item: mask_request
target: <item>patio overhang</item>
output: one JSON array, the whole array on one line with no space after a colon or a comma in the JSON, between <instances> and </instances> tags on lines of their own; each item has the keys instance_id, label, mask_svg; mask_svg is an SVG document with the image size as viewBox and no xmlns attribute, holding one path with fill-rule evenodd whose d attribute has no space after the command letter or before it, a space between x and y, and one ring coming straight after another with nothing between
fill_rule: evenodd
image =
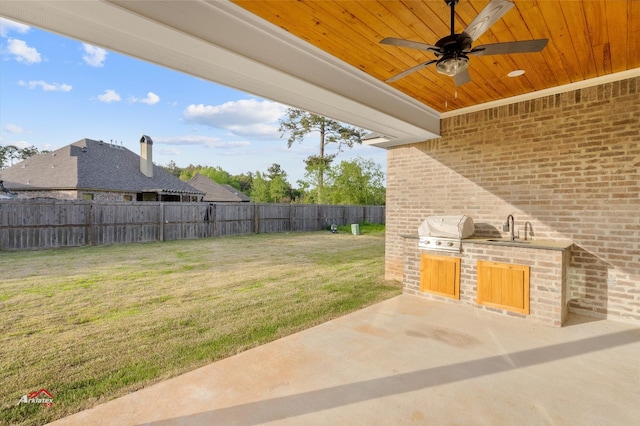
<instances>
[{"instance_id":1,"label":"patio overhang","mask_svg":"<svg viewBox=\"0 0 640 426\"><path fill-rule=\"evenodd\" d=\"M44 0L20 1L0 1L0 15L31 25L243 91L367 129L380 135L368 144L385 147L437 138L440 132L440 114L427 106L266 21L227 1L210 2L197 0L187 2L165 1L144 2L136 1L48 1Z\"/></svg>"}]
</instances>

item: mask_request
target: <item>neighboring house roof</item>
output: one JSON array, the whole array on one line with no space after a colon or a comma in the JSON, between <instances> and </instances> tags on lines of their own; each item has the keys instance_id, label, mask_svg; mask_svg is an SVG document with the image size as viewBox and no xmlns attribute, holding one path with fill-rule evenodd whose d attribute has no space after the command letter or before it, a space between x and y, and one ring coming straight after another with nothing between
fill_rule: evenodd
<instances>
[{"instance_id":1,"label":"neighboring house roof","mask_svg":"<svg viewBox=\"0 0 640 426\"><path fill-rule=\"evenodd\" d=\"M251 198L230 185L224 184L226 185L221 185L224 187L235 195L240 198L242 202L250 202Z\"/></svg>"},{"instance_id":2,"label":"neighboring house roof","mask_svg":"<svg viewBox=\"0 0 640 426\"><path fill-rule=\"evenodd\" d=\"M177 193L199 195L203 193L158 166L153 165L153 177L147 177L140 171L140 156L124 147L89 139L83 139L49 153L38 154L0 172L0 179L4 181L4 186L13 191L28 190L95 190L137 192Z\"/></svg>"},{"instance_id":3,"label":"neighboring house roof","mask_svg":"<svg viewBox=\"0 0 640 426\"><path fill-rule=\"evenodd\" d=\"M205 193L203 201L212 202L249 202L250 198L236 189L229 185L222 185L217 183L208 177L197 173L188 183L195 188Z\"/></svg>"}]
</instances>

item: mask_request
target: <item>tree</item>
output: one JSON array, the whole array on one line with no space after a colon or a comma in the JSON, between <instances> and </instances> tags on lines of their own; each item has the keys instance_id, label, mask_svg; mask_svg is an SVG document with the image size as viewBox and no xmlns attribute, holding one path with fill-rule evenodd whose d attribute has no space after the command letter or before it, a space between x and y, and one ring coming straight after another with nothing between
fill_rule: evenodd
<instances>
[{"instance_id":1,"label":"tree","mask_svg":"<svg viewBox=\"0 0 640 426\"><path fill-rule=\"evenodd\" d=\"M386 191L384 185L384 174L379 165L372 160L359 157L351 161L343 161L339 164L331 168L328 173L328 198L332 204L373 205L381 205L385 204Z\"/></svg>"},{"instance_id":2,"label":"tree","mask_svg":"<svg viewBox=\"0 0 640 426\"><path fill-rule=\"evenodd\" d=\"M176 165L175 161L171 160L166 166L162 166L164 169L173 175L179 178L181 174L182 170Z\"/></svg>"},{"instance_id":3,"label":"tree","mask_svg":"<svg viewBox=\"0 0 640 426\"><path fill-rule=\"evenodd\" d=\"M267 170L267 176L272 180L278 176L282 176L286 177L286 172L282 169L280 165L276 163L273 163Z\"/></svg>"},{"instance_id":4,"label":"tree","mask_svg":"<svg viewBox=\"0 0 640 426\"><path fill-rule=\"evenodd\" d=\"M182 168L176 165L175 161L171 160L167 165L161 166L168 172L184 181L188 181L197 174L202 174L221 184L228 184L245 194L250 195L253 183L253 173L249 172L236 175L232 175L225 171L220 167L207 167L199 165L195 166L191 164L186 168Z\"/></svg>"},{"instance_id":5,"label":"tree","mask_svg":"<svg viewBox=\"0 0 640 426\"><path fill-rule=\"evenodd\" d=\"M266 203L270 201L271 194L270 193L269 183L263 176L260 172L256 172L253 181L253 187L251 193L251 198L253 202L260 203Z\"/></svg>"},{"instance_id":6,"label":"tree","mask_svg":"<svg viewBox=\"0 0 640 426\"><path fill-rule=\"evenodd\" d=\"M203 168L200 166L195 166L191 164L189 166L181 170L179 177L179 179L183 180L184 181L188 181L192 178L197 174L197 170Z\"/></svg>"},{"instance_id":7,"label":"tree","mask_svg":"<svg viewBox=\"0 0 640 426\"><path fill-rule=\"evenodd\" d=\"M230 174L219 166L215 167L208 167L190 165L186 168L179 171L179 178L184 181L187 181L194 177L197 173L208 177L215 182L223 185L228 184L239 190L241 189L240 183ZM164 168L175 174L177 173L169 169L171 163Z\"/></svg>"},{"instance_id":8,"label":"tree","mask_svg":"<svg viewBox=\"0 0 640 426\"><path fill-rule=\"evenodd\" d=\"M17 158L17 154L18 148L13 145L8 145L0 147L0 168L3 168L7 166L11 166L13 164L13 160Z\"/></svg>"},{"instance_id":9,"label":"tree","mask_svg":"<svg viewBox=\"0 0 640 426\"><path fill-rule=\"evenodd\" d=\"M278 163L274 163L267 169L267 175L270 179L269 184L269 192L271 201L276 203L281 202L291 202L291 187L286 178L287 174Z\"/></svg>"},{"instance_id":10,"label":"tree","mask_svg":"<svg viewBox=\"0 0 640 426\"><path fill-rule=\"evenodd\" d=\"M20 160L23 160L35 155L39 154L41 152L34 146L30 146L32 147L26 147L19 150L19 156Z\"/></svg>"},{"instance_id":11,"label":"tree","mask_svg":"<svg viewBox=\"0 0 640 426\"><path fill-rule=\"evenodd\" d=\"M222 184L233 184L230 174L219 166L216 167L207 167L201 168L196 171L197 174L200 174L208 177L215 182Z\"/></svg>"},{"instance_id":12,"label":"tree","mask_svg":"<svg viewBox=\"0 0 640 426\"><path fill-rule=\"evenodd\" d=\"M253 180L254 176L252 172L247 172L246 174L244 173L237 175L233 175L233 179L239 183L239 190L244 193L248 195L251 193L253 185Z\"/></svg>"},{"instance_id":13,"label":"tree","mask_svg":"<svg viewBox=\"0 0 640 426\"><path fill-rule=\"evenodd\" d=\"M302 142L308 134L317 132L319 136L319 155L308 157L305 161L307 171L315 175L317 183L317 203L323 203L322 195L324 183L324 176L331 163L337 154L325 155L325 147L329 144L337 144L338 154L345 145L350 148L357 144L361 143L365 131L361 129L344 125L334 120L295 108L289 108L284 117L280 121L279 131L281 132L281 137L289 133L288 142L289 149L296 142Z\"/></svg>"},{"instance_id":14,"label":"tree","mask_svg":"<svg viewBox=\"0 0 640 426\"><path fill-rule=\"evenodd\" d=\"M302 203L307 204L319 204L318 199L318 191L317 184L318 180L317 171L309 170L307 169L303 178L298 180L297 183L299 189L302 193L302 195L299 199Z\"/></svg>"},{"instance_id":15,"label":"tree","mask_svg":"<svg viewBox=\"0 0 640 426\"><path fill-rule=\"evenodd\" d=\"M269 167L266 173L256 172L253 181L253 187L251 193L252 202L269 202L278 203L291 201L292 191L291 186L287 180L287 173L283 170L279 164L275 163Z\"/></svg>"},{"instance_id":16,"label":"tree","mask_svg":"<svg viewBox=\"0 0 640 426\"><path fill-rule=\"evenodd\" d=\"M24 160L30 157L41 153L35 146L27 147L21 149L14 145L8 145L4 146L0 146L0 169L14 165L14 161L19 161ZM49 151L42 151L43 154Z\"/></svg>"},{"instance_id":17,"label":"tree","mask_svg":"<svg viewBox=\"0 0 640 426\"><path fill-rule=\"evenodd\" d=\"M291 202L291 188L289 184L283 176L279 175L272 179L269 183L269 188L271 199L274 203L283 202Z\"/></svg>"},{"instance_id":18,"label":"tree","mask_svg":"<svg viewBox=\"0 0 640 426\"><path fill-rule=\"evenodd\" d=\"M218 183L223 185L226 184L230 185L239 189L239 184L233 180L230 174L219 166L215 167L208 167L201 170L198 173L202 174L209 177L209 178Z\"/></svg>"}]
</instances>

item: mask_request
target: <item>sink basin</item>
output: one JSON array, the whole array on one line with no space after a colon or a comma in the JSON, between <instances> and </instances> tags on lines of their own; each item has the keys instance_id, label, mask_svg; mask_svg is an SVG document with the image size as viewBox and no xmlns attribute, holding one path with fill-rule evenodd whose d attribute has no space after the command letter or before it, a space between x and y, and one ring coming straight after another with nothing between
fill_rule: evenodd
<instances>
[{"instance_id":1,"label":"sink basin","mask_svg":"<svg viewBox=\"0 0 640 426\"><path fill-rule=\"evenodd\" d=\"M497 239L489 239L486 241L491 242L509 243L524 244L529 244L532 242L530 241L517 240Z\"/></svg>"}]
</instances>

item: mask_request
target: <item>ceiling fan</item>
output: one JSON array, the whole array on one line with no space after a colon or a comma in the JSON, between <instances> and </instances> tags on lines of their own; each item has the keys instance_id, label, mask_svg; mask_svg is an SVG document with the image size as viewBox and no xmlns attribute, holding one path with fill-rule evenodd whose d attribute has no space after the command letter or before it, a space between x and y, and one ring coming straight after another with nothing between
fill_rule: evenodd
<instances>
[{"instance_id":1,"label":"ceiling fan","mask_svg":"<svg viewBox=\"0 0 640 426\"><path fill-rule=\"evenodd\" d=\"M472 43L495 23L515 5L511 2L506 0L493 0L479 13L462 33L456 34L454 28L455 6L459 0L443 0L450 8L450 20L451 34L440 39L433 45L402 39L390 37L385 38L379 42L384 44L433 52L437 58L417 65L386 80L388 82L393 82L435 63L437 72L452 77L456 86L463 85L471 80L468 70L469 62L468 56L482 56L519 53L539 52L547 45L548 39L541 39L498 43L481 45L472 48Z\"/></svg>"}]
</instances>

